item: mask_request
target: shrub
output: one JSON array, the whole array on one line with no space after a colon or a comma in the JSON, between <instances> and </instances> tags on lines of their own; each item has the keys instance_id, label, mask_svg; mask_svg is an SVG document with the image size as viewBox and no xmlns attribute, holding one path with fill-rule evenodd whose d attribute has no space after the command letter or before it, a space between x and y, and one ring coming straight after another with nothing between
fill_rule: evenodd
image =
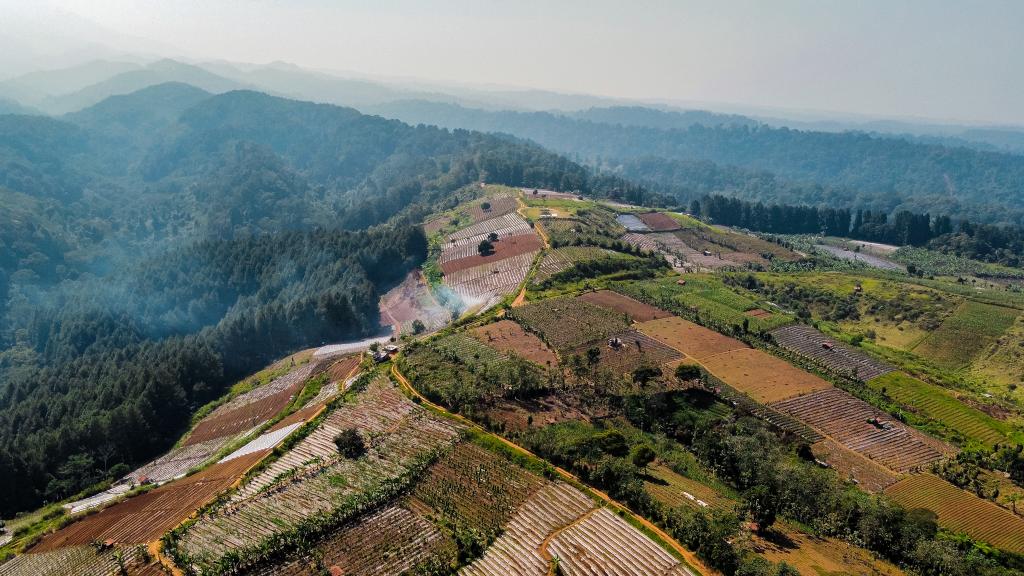
<instances>
[{"instance_id":1,"label":"shrub","mask_svg":"<svg viewBox=\"0 0 1024 576\"><path fill-rule=\"evenodd\" d=\"M353 428L344 430L334 437L334 441L340 454L346 458L351 459L355 459L361 457L366 451L365 445L361 437L355 429Z\"/></svg>"}]
</instances>

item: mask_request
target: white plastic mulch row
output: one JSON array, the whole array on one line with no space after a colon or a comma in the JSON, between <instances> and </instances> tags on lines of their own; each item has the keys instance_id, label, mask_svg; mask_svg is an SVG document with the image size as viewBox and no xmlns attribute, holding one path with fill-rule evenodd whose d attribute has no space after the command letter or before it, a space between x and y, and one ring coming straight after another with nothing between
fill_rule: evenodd
<instances>
[{"instance_id":1,"label":"white plastic mulch row","mask_svg":"<svg viewBox=\"0 0 1024 576\"><path fill-rule=\"evenodd\" d=\"M492 232L502 235L507 235L515 233L529 232L531 229L528 223L520 216L516 213L511 213L500 217L482 221L478 223L458 231L448 236L447 243L451 244L453 240L457 244L461 241L469 240L481 236L485 237Z\"/></svg>"},{"instance_id":2,"label":"white plastic mulch row","mask_svg":"<svg viewBox=\"0 0 1024 576\"><path fill-rule=\"evenodd\" d=\"M234 452L223 458L219 463L223 463L249 454L272 448L282 441L292 432L302 425L301 422L286 426L277 430L266 433L256 438Z\"/></svg>"},{"instance_id":3,"label":"white plastic mulch row","mask_svg":"<svg viewBox=\"0 0 1024 576\"><path fill-rule=\"evenodd\" d=\"M569 576L583 575L592 576L615 574L645 576L661 576L671 569L679 567L680 562L649 538L624 520L606 508L602 508L579 523L564 530L550 542L549 550L552 555L559 558L562 571Z\"/></svg>"}]
</instances>

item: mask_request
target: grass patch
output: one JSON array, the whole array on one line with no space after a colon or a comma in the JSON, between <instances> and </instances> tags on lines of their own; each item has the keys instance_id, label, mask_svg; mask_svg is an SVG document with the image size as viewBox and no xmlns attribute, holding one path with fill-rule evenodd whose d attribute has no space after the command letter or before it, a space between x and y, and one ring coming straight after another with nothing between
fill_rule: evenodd
<instances>
[{"instance_id":1,"label":"grass patch","mask_svg":"<svg viewBox=\"0 0 1024 576\"><path fill-rule=\"evenodd\" d=\"M1018 311L1003 307L971 301L965 301L941 324L939 328L913 348L913 352L929 359L941 367L949 369L957 369L966 365L1000 336L1011 326L1018 315Z\"/></svg>"}]
</instances>

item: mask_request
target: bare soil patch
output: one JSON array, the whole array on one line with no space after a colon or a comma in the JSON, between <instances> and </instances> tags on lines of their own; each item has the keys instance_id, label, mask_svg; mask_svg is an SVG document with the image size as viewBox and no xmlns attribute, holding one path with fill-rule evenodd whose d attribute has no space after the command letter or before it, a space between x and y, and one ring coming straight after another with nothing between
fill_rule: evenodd
<instances>
[{"instance_id":1,"label":"bare soil patch","mask_svg":"<svg viewBox=\"0 0 1024 576\"><path fill-rule=\"evenodd\" d=\"M833 387L830 383L818 377L799 369L780 359L757 349L744 348L730 351L708 357L700 360L713 374L731 386L762 403L770 403Z\"/></svg>"},{"instance_id":2,"label":"bare soil patch","mask_svg":"<svg viewBox=\"0 0 1024 576\"><path fill-rule=\"evenodd\" d=\"M500 320L500 321L475 328L469 331L471 335L484 344L502 352L512 352L543 367L557 366L558 362L557 357L551 349L539 338L533 334L525 331L518 323L510 320Z\"/></svg>"},{"instance_id":3,"label":"bare soil patch","mask_svg":"<svg viewBox=\"0 0 1024 576\"><path fill-rule=\"evenodd\" d=\"M742 342L675 316L667 317L640 323L637 327L640 331L685 354L692 357L701 362L714 355L734 350L746 349L747 345Z\"/></svg>"},{"instance_id":4,"label":"bare soil patch","mask_svg":"<svg viewBox=\"0 0 1024 576\"><path fill-rule=\"evenodd\" d=\"M596 305L626 314L631 317L634 322L643 322L672 316L672 314L663 310L610 290L601 290L599 291L586 293L580 296L581 299Z\"/></svg>"},{"instance_id":5,"label":"bare soil patch","mask_svg":"<svg viewBox=\"0 0 1024 576\"><path fill-rule=\"evenodd\" d=\"M493 252L485 256L478 253L473 255L445 262L440 265L443 272L449 274L470 268L491 263L538 250L543 247L543 243L539 237L533 233L504 237L493 243Z\"/></svg>"}]
</instances>

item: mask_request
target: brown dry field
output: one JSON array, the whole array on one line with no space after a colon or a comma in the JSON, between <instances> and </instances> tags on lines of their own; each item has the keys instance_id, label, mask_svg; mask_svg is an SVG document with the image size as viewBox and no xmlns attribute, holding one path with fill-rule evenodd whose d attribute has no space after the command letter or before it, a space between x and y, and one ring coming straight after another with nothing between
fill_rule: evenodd
<instances>
[{"instance_id":1,"label":"brown dry field","mask_svg":"<svg viewBox=\"0 0 1024 576\"><path fill-rule=\"evenodd\" d=\"M899 475L861 455L827 438L810 446L812 452L816 458L829 464L843 478L850 478L855 479L860 488L866 491L874 493L880 492L900 479Z\"/></svg>"},{"instance_id":2,"label":"brown dry field","mask_svg":"<svg viewBox=\"0 0 1024 576\"><path fill-rule=\"evenodd\" d=\"M360 354L356 354L341 359L330 366L327 371L330 381L342 383L351 376L354 371L359 365L362 358Z\"/></svg>"},{"instance_id":3,"label":"brown dry field","mask_svg":"<svg viewBox=\"0 0 1024 576\"><path fill-rule=\"evenodd\" d=\"M641 332L633 330L629 330L615 334L608 338L618 338L622 341L622 345L616 349L609 346L606 340L585 344L575 349L571 354L577 354L586 359L587 349L595 347L600 351L600 357L598 365L620 375L629 373L641 367L660 367L673 362L677 362L682 359L682 353ZM668 368L663 368L663 374L670 375Z\"/></svg>"},{"instance_id":4,"label":"brown dry field","mask_svg":"<svg viewBox=\"0 0 1024 576\"><path fill-rule=\"evenodd\" d=\"M475 200L473 205L468 212L474 223L501 216L515 211L518 207L518 202L514 197L508 196L499 196L501 197L488 198L486 197ZM481 206L484 202L489 202L491 206L489 210L483 210Z\"/></svg>"},{"instance_id":5,"label":"brown dry field","mask_svg":"<svg viewBox=\"0 0 1024 576\"><path fill-rule=\"evenodd\" d=\"M205 418L197 424L185 442L186 446L214 439L237 434L250 429L274 416L286 407L294 394L298 393L306 383L303 379L291 387L272 395L217 416Z\"/></svg>"},{"instance_id":6,"label":"brown dry field","mask_svg":"<svg viewBox=\"0 0 1024 576\"><path fill-rule=\"evenodd\" d=\"M734 350L747 349L747 345L739 341L675 316L663 318L640 323L637 327L640 331L685 354L701 362L705 359L715 355Z\"/></svg>"},{"instance_id":7,"label":"brown dry field","mask_svg":"<svg viewBox=\"0 0 1024 576\"><path fill-rule=\"evenodd\" d=\"M579 298L592 304L626 314L632 318L634 322L646 322L657 319L670 317L672 314L663 310L635 300L629 297L610 290L601 290L582 294Z\"/></svg>"},{"instance_id":8,"label":"brown dry field","mask_svg":"<svg viewBox=\"0 0 1024 576\"><path fill-rule=\"evenodd\" d=\"M268 454L268 449L211 466L204 470L121 502L71 524L45 537L30 552L43 552L71 545L85 545L94 541L130 544L140 544L154 541L184 520L200 507L228 488L250 468Z\"/></svg>"},{"instance_id":9,"label":"brown dry field","mask_svg":"<svg viewBox=\"0 0 1024 576\"><path fill-rule=\"evenodd\" d=\"M659 212L654 212L636 215L641 221L654 231L669 231L678 229L682 226L678 222L669 216Z\"/></svg>"},{"instance_id":10,"label":"brown dry field","mask_svg":"<svg viewBox=\"0 0 1024 576\"><path fill-rule=\"evenodd\" d=\"M744 312L744 315L757 318L768 317L772 316L772 313L759 308L751 310Z\"/></svg>"},{"instance_id":11,"label":"brown dry field","mask_svg":"<svg viewBox=\"0 0 1024 576\"><path fill-rule=\"evenodd\" d=\"M874 558L870 552L833 538L821 538L806 534L778 522L771 531L772 537L767 538L752 534L752 542L754 550L773 562L785 562L798 570L800 574L808 574L825 576L854 574L868 576L901 576L905 573L894 565L884 560Z\"/></svg>"},{"instance_id":12,"label":"brown dry field","mask_svg":"<svg viewBox=\"0 0 1024 576\"><path fill-rule=\"evenodd\" d=\"M428 236L436 233L446 226L451 221L449 217L442 216L423 224L424 231Z\"/></svg>"},{"instance_id":13,"label":"brown dry field","mask_svg":"<svg viewBox=\"0 0 1024 576\"><path fill-rule=\"evenodd\" d=\"M502 352L512 352L543 367L557 366L558 362L557 357L551 349L547 347L545 343L532 333L527 332L516 322L509 320L500 320L500 321L475 328L469 331L471 335L484 344Z\"/></svg>"},{"instance_id":14,"label":"brown dry field","mask_svg":"<svg viewBox=\"0 0 1024 576\"><path fill-rule=\"evenodd\" d=\"M756 349L745 348L725 352L699 359L708 370L726 383L761 403L769 403L783 400L816 391L831 388L831 384L818 377L797 368L782 360Z\"/></svg>"},{"instance_id":15,"label":"brown dry field","mask_svg":"<svg viewBox=\"0 0 1024 576\"><path fill-rule=\"evenodd\" d=\"M444 274L448 275L466 269L491 263L511 257L528 253L543 248L543 242L535 233L504 237L493 243L494 251L491 255L483 256L479 254L446 262L440 265Z\"/></svg>"}]
</instances>

